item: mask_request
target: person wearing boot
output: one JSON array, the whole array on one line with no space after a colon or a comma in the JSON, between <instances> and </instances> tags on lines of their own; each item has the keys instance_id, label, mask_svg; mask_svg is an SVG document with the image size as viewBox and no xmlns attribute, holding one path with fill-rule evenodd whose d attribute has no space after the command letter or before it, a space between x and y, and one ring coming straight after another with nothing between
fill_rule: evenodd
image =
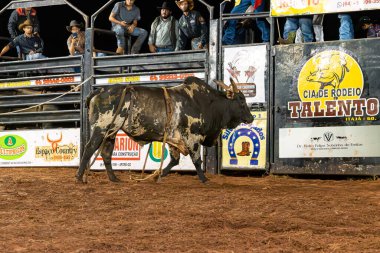
<instances>
[{"instance_id":1,"label":"person wearing boot","mask_svg":"<svg viewBox=\"0 0 380 253\"><path fill-rule=\"evenodd\" d=\"M112 31L114 31L116 35L118 49L117 47L116 54L125 54L125 43L126 45L125 32L129 35L137 38L133 45L131 49L131 54L137 54L139 53L143 43L148 36L148 32L144 29L137 27L138 22L141 18L140 13L140 9L134 4L135 0L124 0L126 1L117 2L114 6L109 17L109 20L112 24Z\"/></svg>"},{"instance_id":2,"label":"person wearing boot","mask_svg":"<svg viewBox=\"0 0 380 253\"><path fill-rule=\"evenodd\" d=\"M195 50L196 49L200 49L207 48L208 40L208 30L207 25L205 20L198 11L193 10L194 6L193 0L177 0L176 3L178 7L182 10L183 14L179 21L179 39L178 46L175 51L181 50L185 50L187 45L188 41L191 41L191 49Z\"/></svg>"},{"instance_id":3,"label":"person wearing boot","mask_svg":"<svg viewBox=\"0 0 380 253\"><path fill-rule=\"evenodd\" d=\"M169 52L174 51L177 46L178 40L177 41L178 35L178 21L171 15L172 11L169 3L165 1L161 7L157 7L160 11L160 16L156 17L151 26L151 30L150 35L148 41L149 49L151 53L160 52Z\"/></svg>"},{"instance_id":4,"label":"person wearing boot","mask_svg":"<svg viewBox=\"0 0 380 253\"><path fill-rule=\"evenodd\" d=\"M283 38L279 38L278 42L281 44L290 44L294 43L297 29L300 28L303 36L304 42L311 42L314 40L313 27L312 17L310 16L302 16L300 17L292 17L286 18L286 23L285 21L284 29Z\"/></svg>"}]
</instances>

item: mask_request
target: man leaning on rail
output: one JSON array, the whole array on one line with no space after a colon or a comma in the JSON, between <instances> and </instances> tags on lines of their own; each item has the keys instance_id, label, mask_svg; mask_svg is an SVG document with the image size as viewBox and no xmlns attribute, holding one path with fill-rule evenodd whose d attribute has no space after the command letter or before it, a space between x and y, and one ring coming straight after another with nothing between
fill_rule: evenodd
<instances>
[{"instance_id":1,"label":"man leaning on rail","mask_svg":"<svg viewBox=\"0 0 380 253\"><path fill-rule=\"evenodd\" d=\"M42 54L44 48L44 44L42 39L38 36L33 33L33 23L29 20L27 20L19 26L19 31L24 31L24 33L18 36L1 50L0 57L7 53L10 49L19 46L21 53L25 56L25 60L30 60L48 58Z\"/></svg>"}]
</instances>

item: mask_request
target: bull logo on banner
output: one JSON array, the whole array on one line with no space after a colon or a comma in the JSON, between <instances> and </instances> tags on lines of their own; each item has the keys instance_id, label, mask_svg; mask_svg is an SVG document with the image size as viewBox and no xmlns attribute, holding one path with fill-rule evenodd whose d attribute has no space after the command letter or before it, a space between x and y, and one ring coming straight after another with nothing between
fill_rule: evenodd
<instances>
[{"instance_id":1,"label":"bull logo on banner","mask_svg":"<svg viewBox=\"0 0 380 253\"><path fill-rule=\"evenodd\" d=\"M290 118L295 119L304 118L343 118L347 121L375 120L379 112L379 100L376 98L367 98L363 97L364 85L364 76L361 68L351 52L334 49L330 49L316 53L303 63L300 71L296 77L295 83L297 86L300 101L288 101L288 109L290 114Z\"/></svg>"}]
</instances>

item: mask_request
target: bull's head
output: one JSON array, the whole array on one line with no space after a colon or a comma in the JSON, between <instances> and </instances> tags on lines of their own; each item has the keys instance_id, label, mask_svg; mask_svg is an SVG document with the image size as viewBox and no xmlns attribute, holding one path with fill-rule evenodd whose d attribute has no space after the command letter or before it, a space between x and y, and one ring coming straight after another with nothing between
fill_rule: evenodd
<instances>
[{"instance_id":1,"label":"bull's head","mask_svg":"<svg viewBox=\"0 0 380 253\"><path fill-rule=\"evenodd\" d=\"M244 95L237 87L236 83L230 78L231 85L230 87L225 84L221 81L215 80L214 81L217 85L226 90L226 96L230 102L228 105L230 111L225 113L231 113L229 121L226 124L227 128L232 129L237 127L241 123L250 123L253 121L253 117L248 106Z\"/></svg>"}]
</instances>

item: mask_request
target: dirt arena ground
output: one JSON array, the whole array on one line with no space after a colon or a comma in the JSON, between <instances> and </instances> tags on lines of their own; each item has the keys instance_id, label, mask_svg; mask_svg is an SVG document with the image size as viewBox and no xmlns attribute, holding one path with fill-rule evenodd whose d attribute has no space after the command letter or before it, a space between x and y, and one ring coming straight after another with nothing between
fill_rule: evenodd
<instances>
[{"instance_id":1,"label":"dirt arena ground","mask_svg":"<svg viewBox=\"0 0 380 253\"><path fill-rule=\"evenodd\" d=\"M280 176L259 177L215 175L208 175L211 181L207 184L201 184L195 175L185 175L171 174L158 183L152 181L136 182L130 179L131 172L116 172L123 182L115 184L108 181L105 172L94 172L90 174L88 184L77 184L74 179L75 169L0 169L0 252L198 252L363 252L380 252L380 182L368 179L342 180L298 179Z\"/></svg>"}]
</instances>

